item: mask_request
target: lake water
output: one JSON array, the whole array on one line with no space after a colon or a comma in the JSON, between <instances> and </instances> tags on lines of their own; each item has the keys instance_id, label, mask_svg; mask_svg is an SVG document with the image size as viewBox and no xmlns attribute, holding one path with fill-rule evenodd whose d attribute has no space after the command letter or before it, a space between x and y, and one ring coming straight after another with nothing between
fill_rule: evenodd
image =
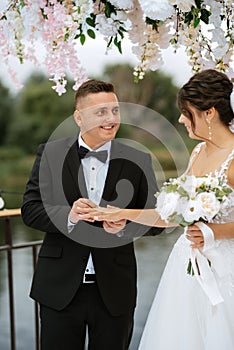
<instances>
[{"instance_id":1,"label":"lake water","mask_svg":"<svg viewBox=\"0 0 234 350\"><path fill-rule=\"evenodd\" d=\"M179 234L178 230L171 232L164 232L160 235L155 237L145 237L138 239L135 243L138 271L138 301L135 314L134 329L130 350L137 350L139 342L149 309L151 304L167 259L173 245ZM16 338L16 350L35 350L34 315L34 302L28 297L33 272L32 267L32 260L31 249L25 248L26 249L14 250L13 255L14 277L14 291ZM0 252L0 350L10 350L9 315L8 289L7 278L7 264L5 252ZM18 243L35 240L39 240L43 237L42 233L30 229L24 226L20 218L14 218L12 221L12 227L14 243ZM3 232L4 228L3 221L0 221L0 244L3 244Z\"/></svg>"}]
</instances>

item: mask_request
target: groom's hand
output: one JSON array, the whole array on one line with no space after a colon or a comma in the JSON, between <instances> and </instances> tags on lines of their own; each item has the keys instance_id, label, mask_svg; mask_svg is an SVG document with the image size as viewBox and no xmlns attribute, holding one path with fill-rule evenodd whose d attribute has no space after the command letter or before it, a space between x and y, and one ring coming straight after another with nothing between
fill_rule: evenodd
<instances>
[{"instance_id":1,"label":"groom's hand","mask_svg":"<svg viewBox=\"0 0 234 350\"><path fill-rule=\"evenodd\" d=\"M105 231L112 234L116 234L118 233L125 228L126 224L126 220L124 219L121 220L112 222L113 221L104 221L103 223L103 227Z\"/></svg>"},{"instance_id":2,"label":"groom's hand","mask_svg":"<svg viewBox=\"0 0 234 350\"><path fill-rule=\"evenodd\" d=\"M74 202L73 201L73 205L69 214L69 219L71 223L75 224L80 220L81 220L80 216L82 208L94 208L98 206L90 200L85 198L80 198ZM93 217L89 218L87 217L85 220L87 221L94 222L94 221Z\"/></svg>"}]
</instances>

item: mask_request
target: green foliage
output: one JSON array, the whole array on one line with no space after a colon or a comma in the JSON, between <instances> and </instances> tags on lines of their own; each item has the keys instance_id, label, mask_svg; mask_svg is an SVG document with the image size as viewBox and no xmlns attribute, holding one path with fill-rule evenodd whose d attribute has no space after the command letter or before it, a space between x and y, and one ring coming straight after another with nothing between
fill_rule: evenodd
<instances>
[{"instance_id":1,"label":"green foliage","mask_svg":"<svg viewBox=\"0 0 234 350\"><path fill-rule=\"evenodd\" d=\"M104 0L101 1L105 4L105 14L107 18L111 18L110 17L112 13L117 14L115 7L116 6L113 6L110 2L106 1L102 1Z\"/></svg>"},{"instance_id":2,"label":"green foliage","mask_svg":"<svg viewBox=\"0 0 234 350\"><path fill-rule=\"evenodd\" d=\"M96 16L94 14L90 14L90 17L86 18L86 23L90 26L94 28L95 28L96 23L95 25Z\"/></svg>"},{"instance_id":3,"label":"green foliage","mask_svg":"<svg viewBox=\"0 0 234 350\"><path fill-rule=\"evenodd\" d=\"M202 1L200 0L196 0L195 3L196 3L196 7L194 6L192 6L191 11L187 12L185 16L185 20L184 22L189 24L190 25L192 21L194 21L193 25L195 29L199 24L201 20L202 21L206 24L209 24L209 18L211 14L211 12L207 10L208 9L202 7Z\"/></svg>"},{"instance_id":4,"label":"green foliage","mask_svg":"<svg viewBox=\"0 0 234 350\"><path fill-rule=\"evenodd\" d=\"M33 74L26 83L24 88L17 98L16 111L9 132L8 142L12 145L17 145L29 153L31 152L35 153L38 144L47 141L53 131L60 123L73 114L74 108L74 92L69 84L67 93L60 97L51 88L51 83L41 74Z\"/></svg>"},{"instance_id":5,"label":"green foliage","mask_svg":"<svg viewBox=\"0 0 234 350\"><path fill-rule=\"evenodd\" d=\"M0 149L0 162L4 161L15 160L21 158L25 155L23 151L23 150L18 147L12 146L1 146Z\"/></svg>"},{"instance_id":6,"label":"green foliage","mask_svg":"<svg viewBox=\"0 0 234 350\"><path fill-rule=\"evenodd\" d=\"M94 31L90 29L89 30L88 28L87 33L89 36L90 37L93 39L97 38L96 37L96 35Z\"/></svg>"},{"instance_id":7,"label":"green foliage","mask_svg":"<svg viewBox=\"0 0 234 350\"><path fill-rule=\"evenodd\" d=\"M94 30L96 26L96 15L92 13L89 15L91 16L86 18L86 25L92 27L87 29L87 34L90 38L95 39L96 37L95 31ZM78 33L75 37L75 39L79 38L80 40L81 45L85 45L84 44L86 40L86 37L84 32L83 29L82 25L80 23L79 28L79 35ZM80 11L79 7L78 6L78 11ZM94 29L91 29L92 28Z\"/></svg>"},{"instance_id":8,"label":"green foliage","mask_svg":"<svg viewBox=\"0 0 234 350\"><path fill-rule=\"evenodd\" d=\"M151 18L147 17L146 16L146 20L145 20L147 24L152 25L152 28L158 32L158 27L161 22L162 24L162 21L158 20L152 20Z\"/></svg>"},{"instance_id":9,"label":"green foliage","mask_svg":"<svg viewBox=\"0 0 234 350\"><path fill-rule=\"evenodd\" d=\"M80 41L81 45L84 45L86 38L84 34L80 34Z\"/></svg>"}]
</instances>

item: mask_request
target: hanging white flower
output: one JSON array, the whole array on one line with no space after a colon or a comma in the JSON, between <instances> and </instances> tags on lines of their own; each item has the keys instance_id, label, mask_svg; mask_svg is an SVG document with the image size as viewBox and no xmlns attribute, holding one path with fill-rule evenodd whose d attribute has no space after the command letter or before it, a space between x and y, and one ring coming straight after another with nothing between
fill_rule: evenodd
<instances>
[{"instance_id":1,"label":"hanging white flower","mask_svg":"<svg viewBox=\"0 0 234 350\"><path fill-rule=\"evenodd\" d=\"M225 56L227 52L229 47L227 42L224 46L220 45L219 45L214 49L212 51L214 56L217 61L221 59Z\"/></svg>"},{"instance_id":2,"label":"hanging white flower","mask_svg":"<svg viewBox=\"0 0 234 350\"><path fill-rule=\"evenodd\" d=\"M114 6L119 9L132 9L133 7L133 1L131 0L109 0L110 3Z\"/></svg>"},{"instance_id":3,"label":"hanging white flower","mask_svg":"<svg viewBox=\"0 0 234 350\"><path fill-rule=\"evenodd\" d=\"M166 0L153 0L155 1L149 0L139 0L139 2L145 15L151 19L154 20L161 20L163 21L168 18L174 13L174 9L172 5Z\"/></svg>"},{"instance_id":4,"label":"hanging white flower","mask_svg":"<svg viewBox=\"0 0 234 350\"><path fill-rule=\"evenodd\" d=\"M177 6L180 10L184 12L188 12L190 11L192 6L196 6L194 0L169 0L169 3L173 5L177 5Z\"/></svg>"},{"instance_id":5,"label":"hanging white flower","mask_svg":"<svg viewBox=\"0 0 234 350\"><path fill-rule=\"evenodd\" d=\"M99 32L100 30L100 33L108 37L114 36L117 34L120 24L119 22L111 18L108 18L104 15L100 14L96 16L96 23L97 23L96 27Z\"/></svg>"},{"instance_id":6,"label":"hanging white flower","mask_svg":"<svg viewBox=\"0 0 234 350\"><path fill-rule=\"evenodd\" d=\"M125 12L123 11L118 11L117 14L112 13L111 16L111 18L115 21L119 21L123 22L127 20L127 16Z\"/></svg>"}]
</instances>

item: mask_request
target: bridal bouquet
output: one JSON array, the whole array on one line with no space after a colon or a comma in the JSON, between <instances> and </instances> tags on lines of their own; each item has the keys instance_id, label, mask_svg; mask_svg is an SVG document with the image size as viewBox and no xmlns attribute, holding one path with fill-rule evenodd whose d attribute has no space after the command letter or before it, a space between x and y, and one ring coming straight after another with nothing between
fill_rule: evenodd
<instances>
[{"instance_id":1,"label":"bridal bouquet","mask_svg":"<svg viewBox=\"0 0 234 350\"><path fill-rule=\"evenodd\" d=\"M234 203L234 193L231 187L227 183L226 177L216 177L206 176L202 177L188 176L182 176L178 178L171 179L163 185L161 191L156 194L157 200L157 211L163 220L167 222L173 222L185 227L193 224L196 222L210 222L215 219L217 220L223 216L228 215L229 209ZM189 259L187 270L188 274L194 275L194 271L191 260ZM208 260L209 266L211 262Z\"/></svg>"},{"instance_id":2,"label":"bridal bouquet","mask_svg":"<svg viewBox=\"0 0 234 350\"><path fill-rule=\"evenodd\" d=\"M228 209L234 201L233 190L227 183L227 179L224 177L214 177L210 176L198 177L192 175L190 176L182 176L165 182L160 192L156 193L157 201L157 211L165 222L174 222L185 227L199 221L205 222L209 222L222 216L227 214Z\"/></svg>"}]
</instances>

